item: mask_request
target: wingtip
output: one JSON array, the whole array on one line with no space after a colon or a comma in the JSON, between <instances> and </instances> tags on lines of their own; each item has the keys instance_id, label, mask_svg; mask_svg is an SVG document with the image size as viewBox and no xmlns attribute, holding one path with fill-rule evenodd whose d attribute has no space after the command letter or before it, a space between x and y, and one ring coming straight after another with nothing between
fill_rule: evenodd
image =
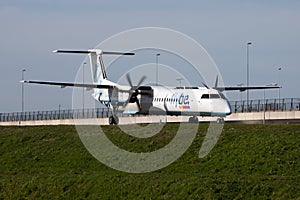
<instances>
[{"instance_id":1,"label":"wingtip","mask_svg":"<svg viewBox=\"0 0 300 200\"><path fill-rule=\"evenodd\" d=\"M58 50L54 50L51 52L56 53L58 52Z\"/></svg>"}]
</instances>

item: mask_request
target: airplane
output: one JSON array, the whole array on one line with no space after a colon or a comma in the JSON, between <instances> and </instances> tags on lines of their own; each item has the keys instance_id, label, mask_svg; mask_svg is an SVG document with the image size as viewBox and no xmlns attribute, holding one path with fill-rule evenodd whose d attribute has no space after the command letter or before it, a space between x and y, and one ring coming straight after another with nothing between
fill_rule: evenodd
<instances>
[{"instance_id":1,"label":"airplane","mask_svg":"<svg viewBox=\"0 0 300 200\"><path fill-rule=\"evenodd\" d=\"M54 50L53 53L63 53L88 54L93 78L93 84L60 82L39 81L31 80L22 80L21 82L26 83L61 86L61 88L70 87L81 87L94 90L92 96L102 104L112 110L112 114L109 118L110 125L119 123L118 113L123 113L133 115L139 114L142 115L162 114L180 116L189 116L189 123L198 123L198 116L218 116L217 123L223 123L226 116L230 115L232 111L228 100L222 92L236 90L243 91L253 89L271 89L280 88L280 85L258 86L230 86L218 87L218 77L216 77L215 87L210 87L203 83L204 87L168 87L157 85L153 86L147 85L142 85L147 76L142 76L137 85L133 85L130 75L126 73L126 79L130 85L121 85L108 80L103 60L101 55L136 55L132 52L123 52L105 51L98 49L90 49L88 50Z\"/></svg>"}]
</instances>

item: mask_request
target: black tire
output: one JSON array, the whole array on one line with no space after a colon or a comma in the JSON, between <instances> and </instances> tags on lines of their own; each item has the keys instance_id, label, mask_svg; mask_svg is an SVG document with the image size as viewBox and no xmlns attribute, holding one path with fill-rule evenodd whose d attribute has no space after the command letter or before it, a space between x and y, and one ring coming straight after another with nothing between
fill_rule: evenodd
<instances>
[{"instance_id":1,"label":"black tire","mask_svg":"<svg viewBox=\"0 0 300 200\"><path fill-rule=\"evenodd\" d=\"M198 117L196 116L193 117L194 123L199 123Z\"/></svg>"},{"instance_id":2,"label":"black tire","mask_svg":"<svg viewBox=\"0 0 300 200\"><path fill-rule=\"evenodd\" d=\"M115 123L114 120L113 116L110 116L109 119L109 124L112 125Z\"/></svg>"},{"instance_id":3,"label":"black tire","mask_svg":"<svg viewBox=\"0 0 300 200\"><path fill-rule=\"evenodd\" d=\"M199 121L197 117L198 116L194 116L189 118L189 123L199 123Z\"/></svg>"},{"instance_id":4,"label":"black tire","mask_svg":"<svg viewBox=\"0 0 300 200\"><path fill-rule=\"evenodd\" d=\"M119 122L119 120L118 116L115 116L114 119L114 124L116 124L116 126Z\"/></svg>"},{"instance_id":5,"label":"black tire","mask_svg":"<svg viewBox=\"0 0 300 200\"><path fill-rule=\"evenodd\" d=\"M224 122L224 118L218 118L217 120L217 124L223 124Z\"/></svg>"}]
</instances>

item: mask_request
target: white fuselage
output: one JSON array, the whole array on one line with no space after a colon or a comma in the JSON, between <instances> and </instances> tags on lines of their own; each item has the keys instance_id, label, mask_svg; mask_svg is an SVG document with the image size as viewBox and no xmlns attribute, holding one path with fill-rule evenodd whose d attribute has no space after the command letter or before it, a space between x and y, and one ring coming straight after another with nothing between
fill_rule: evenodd
<instances>
[{"instance_id":1,"label":"white fuselage","mask_svg":"<svg viewBox=\"0 0 300 200\"><path fill-rule=\"evenodd\" d=\"M214 115L219 116L223 116L231 114L231 109L229 104L226 98L216 90L199 87L173 88L164 88L158 87L154 89L154 97L153 106L157 108L161 109L167 112L167 114L184 115L188 115L209 116Z\"/></svg>"},{"instance_id":2,"label":"white fuselage","mask_svg":"<svg viewBox=\"0 0 300 200\"><path fill-rule=\"evenodd\" d=\"M228 101L222 93L214 89L210 89L203 87L179 87L175 88L160 86L142 86L138 88L139 93L136 98L139 102L133 102L125 103L129 98L128 92L116 92L117 97L112 98L113 92L107 89L95 90L94 98L106 106L113 108L117 108L118 112L123 112L129 114L157 114L178 115L201 116L225 116L231 114L231 109ZM130 86L115 85L120 89L129 90ZM139 109L138 103L139 103L140 107Z\"/></svg>"}]
</instances>

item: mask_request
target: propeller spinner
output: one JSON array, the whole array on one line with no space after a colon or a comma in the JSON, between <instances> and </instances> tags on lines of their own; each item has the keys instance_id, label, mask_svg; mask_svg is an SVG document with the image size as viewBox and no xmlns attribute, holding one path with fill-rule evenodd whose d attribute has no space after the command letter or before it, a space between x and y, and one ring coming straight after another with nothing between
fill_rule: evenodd
<instances>
[{"instance_id":1,"label":"propeller spinner","mask_svg":"<svg viewBox=\"0 0 300 200\"><path fill-rule=\"evenodd\" d=\"M127 106L129 102L136 102L136 103L140 111L141 109L141 107L139 102L137 98L137 95L141 93L138 90L138 89L145 80L146 78L146 76L142 76L142 77L138 83L137 86L133 86L131 78L128 72L126 75L126 78L131 88L127 91L129 93L129 97L127 101L125 102L124 107L126 107Z\"/></svg>"}]
</instances>

